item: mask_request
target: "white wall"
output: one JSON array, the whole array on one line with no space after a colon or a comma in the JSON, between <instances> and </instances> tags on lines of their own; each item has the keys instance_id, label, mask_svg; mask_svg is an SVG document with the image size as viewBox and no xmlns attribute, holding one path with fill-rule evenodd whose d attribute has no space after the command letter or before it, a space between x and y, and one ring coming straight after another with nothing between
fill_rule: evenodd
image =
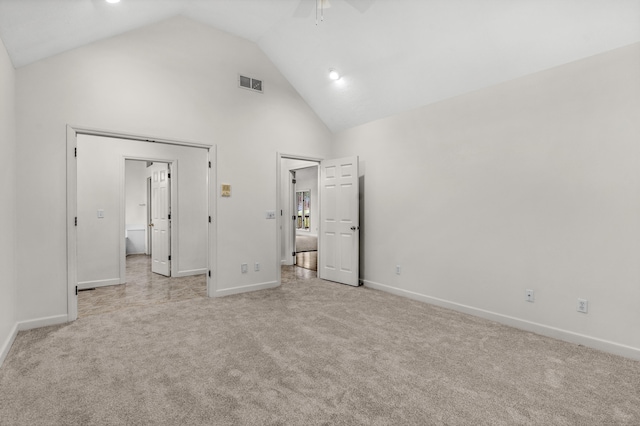
<instances>
[{"instance_id":1,"label":"white wall","mask_svg":"<svg viewBox=\"0 0 640 426\"><path fill-rule=\"evenodd\" d=\"M77 179L78 221L77 235L78 269L78 281L81 288L104 285L111 285L127 282L122 273L120 248L125 236L121 217L123 193L124 157L172 160L172 180L178 191L176 195L177 205L172 205L172 225L178 238L172 240L172 276L183 276L207 272L208 213L207 196L208 155L207 149L185 147L181 146L86 135L78 135ZM143 187L143 200L146 200L146 179L144 170L138 175ZM98 218L97 210L104 210L104 218Z\"/></svg>"},{"instance_id":2,"label":"white wall","mask_svg":"<svg viewBox=\"0 0 640 426\"><path fill-rule=\"evenodd\" d=\"M315 167L300 169L296 171L296 191L310 190L310 227L309 231L301 230L297 230L303 235L317 235L318 229L318 166L313 166Z\"/></svg>"},{"instance_id":3,"label":"white wall","mask_svg":"<svg viewBox=\"0 0 640 426\"><path fill-rule=\"evenodd\" d=\"M636 303L640 298L640 79L640 44L633 45L347 130L335 135L334 156L359 155L364 183L364 214L361 233L365 242L362 275L367 285L478 314L525 328L640 358L640 311ZM589 314L576 313L577 297L589 300ZM523 301L527 288L535 290L535 303ZM402 275L395 275L395 265L402 265Z\"/></svg>"},{"instance_id":4,"label":"white wall","mask_svg":"<svg viewBox=\"0 0 640 426\"><path fill-rule=\"evenodd\" d=\"M5 357L15 333L16 317L15 307L16 303L15 291L16 287L15 259L16 241L15 225L16 221L15 210L15 201L16 197L15 184L16 133L15 124L15 72L2 41L0 39L0 158L2 158L2 165L0 169L0 198L2 202L2 208L0 208L0 224L2 224L2 235L0 239L0 299L0 365Z\"/></svg>"},{"instance_id":5,"label":"white wall","mask_svg":"<svg viewBox=\"0 0 640 426\"><path fill-rule=\"evenodd\" d=\"M147 221L147 161L126 160L125 165L125 228L127 232L127 245L126 249L127 255L132 254L143 254L148 253L147 244L147 234L148 230Z\"/></svg>"},{"instance_id":6,"label":"white wall","mask_svg":"<svg viewBox=\"0 0 640 426\"><path fill-rule=\"evenodd\" d=\"M275 285L277 277L276 220L265 220L265 211L276 209L276 152L296 152L321 157L329 150L330 132L255 44L184 18L178 17L113 38L81 47L18 69L16 73L18 146L17 159L18 231L21 235L17 250L19 319L26 321L57 316L67 313L66 256L66 133L66 124L133 134L213 144L217 146L217 182L232 184L232 197L220 198L219 188L212 189L218 201L214 219L217 230L217 295ZM265 89L263 95L237 88L238 73L263 79ZM261 262L261 271L241 274L240 265L244 263ZM42 205L47 206L47 221L42 221ZM33 268L33 259L39 259L39 268Z\"/></svg>"},{"instance_id":7,"label":"white wall","mask_svg":"<svg viewBox=\"0 0 640 426\"><path fill-rule=\"evenodd\" d=\"M147 218L147 167L145 161L127 160L125 163L125 221L128 226L146 226Z\"/></svg>"}]
</instances>

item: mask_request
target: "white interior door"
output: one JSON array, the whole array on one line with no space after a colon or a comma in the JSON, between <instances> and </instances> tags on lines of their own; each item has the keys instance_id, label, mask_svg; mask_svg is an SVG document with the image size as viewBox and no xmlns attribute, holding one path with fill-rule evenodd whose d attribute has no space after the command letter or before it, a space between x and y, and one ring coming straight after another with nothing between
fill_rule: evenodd
<instances>
[{"instance_id":1,"label":"white interior door","mask_svg":"<svg viewBox=\"0 0 640 426\"><path fill-rule=\"evenodd\" d=\"M152 221L150 225L152 230L152 272L166 276L170 276L170 172L169 165L165 163L154 163L151 167L152 188L151 205L151 211Z\"/></svg>"},{"instance_id":2,"label":"white interior door","mask_svg":"<svg viewBox=\"0 0 640 426\"><path fill-rule=\"evenodd\" d=\"M359 218L358 157L352 157L322 161L320 182L321 224L319 239L320 256L319 275L321 279L333 281L355 286L359 286Z\"/></svg>"}]
</instances>

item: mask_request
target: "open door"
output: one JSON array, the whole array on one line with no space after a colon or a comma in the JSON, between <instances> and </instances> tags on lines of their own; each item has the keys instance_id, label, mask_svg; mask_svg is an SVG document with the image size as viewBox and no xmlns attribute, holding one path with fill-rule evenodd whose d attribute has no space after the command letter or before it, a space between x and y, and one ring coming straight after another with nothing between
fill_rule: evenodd
<instances>
[{"instance_id":1,"label":"open door","mask_svg":"<svg viewBox=\"0 0 640 426\"><path fill-rule=\"evenodd\" d=\"M151 166L152 184L151 209L152 222L150 224L152 235L152 272L166 276L170 276L170 169L168 164L164 163L155 163Z\"/></svg>"},{"instance_id":2,"label":"open door","mask_svg":"<svg viewBox=\"0 0 640 426\"><path fill-rule=\"evenodd\" d=\"M321 225L319 238L320 262L318 274L320 278L354 286L359 286L359 188L358 157L352 157L322 161L320 165L321 171L320 181Z\"/></svg>"}]
</instances>

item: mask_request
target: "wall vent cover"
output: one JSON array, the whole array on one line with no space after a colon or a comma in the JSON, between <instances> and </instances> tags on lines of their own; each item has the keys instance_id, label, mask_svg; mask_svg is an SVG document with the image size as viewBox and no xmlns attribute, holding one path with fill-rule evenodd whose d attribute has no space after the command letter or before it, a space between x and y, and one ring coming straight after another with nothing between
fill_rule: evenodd
<instances>
[{"instance_id":1,"label":"wall vent cover","mask_svg":"<svg viewBox=\"0 0 640 426\"><path fill-rule=\"evenodd\" d=\"M253 78L241 75L239 75L239 87L247 89L261 93L263 93L263 81Z\"/></svg>"}]
</instances>

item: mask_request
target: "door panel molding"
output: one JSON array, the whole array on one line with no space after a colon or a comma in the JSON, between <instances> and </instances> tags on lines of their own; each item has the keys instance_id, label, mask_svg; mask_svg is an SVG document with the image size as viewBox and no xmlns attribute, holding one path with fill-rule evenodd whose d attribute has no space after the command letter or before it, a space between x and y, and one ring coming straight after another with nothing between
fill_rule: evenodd
<instances>
[{"instance_id":1,"label":"door panel molding","mask_svg":"<svg viewBox=\"0 0 640 426\"><path fill-rule=\"evenodd\" d=\"M319 278L359 287L359 190L358 156L321 161L320 170L320 197L321 201L319 243L320 250L318 264L318 274Z\"/></svg>"}]
</instances>

